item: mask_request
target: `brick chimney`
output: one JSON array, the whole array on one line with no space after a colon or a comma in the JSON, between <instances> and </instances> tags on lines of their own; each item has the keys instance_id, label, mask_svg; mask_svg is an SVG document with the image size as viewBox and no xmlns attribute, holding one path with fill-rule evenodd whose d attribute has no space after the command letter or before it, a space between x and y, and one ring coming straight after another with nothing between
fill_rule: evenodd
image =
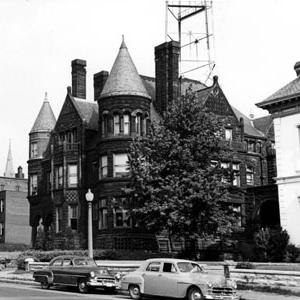
<instances>
[{"instance_id":1,"label":"brick chimney","mask_svg":"<svg viewBox=\"0 0 300 300\"><path fill-rule=\"evenodd\" d=\"M179 96L179 56L180 50L179 43L175 41L169 41L155 47L155 71L156 93L156 97L154 105L158 111L162 114L166 111L168 104L170 103Z\"/></svg>"},{"instance_id":2,"label":"brick chimney","mask_svg":"<svg viewBox=\"0 0 300 300\"><path fill-rule=\"evenodd\" d=\"M21 166L18 167L18 171L15 175L15 178L20 179L24 179L24 175L23 170Z\"/></svg>"},{"instance_id":3,"label":"brick chimney","mask_svg":"<svg viewBox=\"0 0 300 300\"><path fill-rule=\"evenodd\" d=\"M103 89L105 83L109 75L109 72L105 71L102 71L95 74L94 75L94 101L98 101L100 95Z\"/></svg>"},{"instance_id":4,"label":"brick chimney","mask_svg":"<svg viewBox=\"0 0 300 300\"><path fill-rule=\"evenodd\" d=\"M76 59L71 62L72 70L72 96L84 99L86 99L86 68L85 70L86 64L86 60Z\"/></svg>"}]
</instances>

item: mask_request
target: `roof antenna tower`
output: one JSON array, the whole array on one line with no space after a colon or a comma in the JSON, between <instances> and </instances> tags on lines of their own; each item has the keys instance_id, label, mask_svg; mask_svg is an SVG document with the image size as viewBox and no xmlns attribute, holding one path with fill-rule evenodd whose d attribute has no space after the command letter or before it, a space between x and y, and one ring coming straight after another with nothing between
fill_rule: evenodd
<instances>
[{"instance_id":1,"label":"roof antenna tower","mask_svg":"<svg viewBox=\"0 0 300 300\"><path fill-rule=\"evenodd\" d=\"M179 77L181 78L188 74L188 77L198 80L205 84L212 81L215 64L213 57L213 49L214 51L213 38L212 9L212 1L207 0L189 1L183 1L178 0L174 1L166 1L165 41L177 40L180 46L179 65Z\"/></svg>"}]
</instances>

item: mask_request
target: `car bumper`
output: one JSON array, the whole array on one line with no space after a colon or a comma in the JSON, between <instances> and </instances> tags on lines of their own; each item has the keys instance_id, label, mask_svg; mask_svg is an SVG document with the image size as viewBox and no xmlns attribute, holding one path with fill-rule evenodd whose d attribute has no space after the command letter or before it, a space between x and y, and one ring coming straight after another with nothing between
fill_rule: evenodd
<instances>
[{"instance_id":1,"label":"car bumper","mask_svg":"<svg viewBox=\"0 0 300 300\"><path fill-rule=\"evenodd\" d=\"M210 295L204 295L204 299L211 300L240 300L241 296L236 294L234 295L212 295L208 294Z\"/></svg>"},{"instance_id":2,"label":"car bumper","mask_svg":"<svg viewBox=\"0 0 300 300\"><path fill-rule=\"evenodd\" d=\"M96 288L105 288L114 289L116 288L116 284L114 283L110 283L98 281L88 281L87 284L88 286Z\"/></svg>"}]
</instances>

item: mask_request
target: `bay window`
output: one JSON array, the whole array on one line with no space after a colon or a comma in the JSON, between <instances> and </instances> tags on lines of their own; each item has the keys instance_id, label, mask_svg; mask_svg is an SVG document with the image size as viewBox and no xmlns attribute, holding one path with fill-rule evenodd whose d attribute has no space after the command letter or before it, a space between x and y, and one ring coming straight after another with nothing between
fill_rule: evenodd
<instances>
[{"instance_id":1,"label":"bay window","mask_svg":"<svg viewBox=\"0 0 300 300\"><path fill-rule=\"evenodd\" d=\"M58 166L56 167L55 168L55 188L58 189L63 187L63 168L62 166Z\"/></svg>"},{"instance_id":2,"label":"bay window","mask_svg":"<svg viewBox=\"0 0 300 300\"><path fill-rule=\"evenodd\" d=\"M78 184L78 166L75 164L71 164L69 165L68 166L68 187L76 187Z\"/></svg>"},{"instance_id":3,"label":"bay window","mask_svg":"<svg viewBox=\"0 0 300 300\"><path fill-rule=\"evenodd\" d=\"M128 156L125 152L125 154L113 154L113 177L125 177L129 175L128 164Z\"/></svg>"},{"instance_id":4,"label":"bay window","mask_svg":"<svg viewBox=\"0 0 300 300\"><path fill-rule=\"evenodd\" d=\"M108 162L106 154L105 156L101 156L99 160L99 179L101 179L107 177L108 173Z\"/></svg>"},{"instance_id":5,"label":"bay window","mask_svg":"<svg viewBox=\"0 0 300 300\"><path fill-rule=\"evenodd\" d=\"M36 174L32 175L31 174L29 180L30 184L29 189L29 193L32 197L33 196L37 194L37 183L38 179L37 181L38 178Z\"/></svg>"}]
</instances>

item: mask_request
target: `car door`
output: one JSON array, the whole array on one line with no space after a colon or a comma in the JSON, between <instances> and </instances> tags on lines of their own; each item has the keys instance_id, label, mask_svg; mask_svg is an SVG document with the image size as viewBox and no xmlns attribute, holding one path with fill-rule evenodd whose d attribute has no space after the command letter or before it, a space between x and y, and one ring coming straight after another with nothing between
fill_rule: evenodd
<instances>
[{"instance_id":1,"label":"car door","mask_svg":"<svg viewBox=\"0 0 300 300\"><path fill-rule=\"evenodd\" d=\"M144 293L150 295L161 295L161 293L162 287L160 283L161 273L160 271L162 263L158 261L154 261L156 262L150 262L146 269L144 273L142 273L142 277L144 278Z\"/></svg>"},{"instance_id":2,"label":"car door","mask_svg":"<svg viewBox=\"0 0 300 300\"><path fill-rule=\"evenodd\" d=\"M161 274L159 281L160 281L161 289L161 296L172 297L177 297L178 295L178 283L177 285L178 277L178 272L174 264L170 262L164 262Z\"/></svg>"},{"instance_id":3,"label":"car door","mask_svg":"<svg viewBox=\"0 0 300 300\"><path fill-rule=\"evenodd\" d=\"M61 273L60 278L61 276L61 284L72 285L76 285L77 279L76 281L75 275L73 270L72 261L70 258L64 258L62 265ZM75 281L74 279L75 277Z\"/></svg>"},{"instance_id":4,"label":"car door","mask_svg":"<svg viewBox=\"0 0 300 300\"><path fill-rule=\"evenodd\" d=\"M62 265L63 259L61 258L54 260L49 267L53 274L53 282L54 284L63 282L62 281L62 275L61 277L62 271Z\"/></svg>"}]
</instances>

